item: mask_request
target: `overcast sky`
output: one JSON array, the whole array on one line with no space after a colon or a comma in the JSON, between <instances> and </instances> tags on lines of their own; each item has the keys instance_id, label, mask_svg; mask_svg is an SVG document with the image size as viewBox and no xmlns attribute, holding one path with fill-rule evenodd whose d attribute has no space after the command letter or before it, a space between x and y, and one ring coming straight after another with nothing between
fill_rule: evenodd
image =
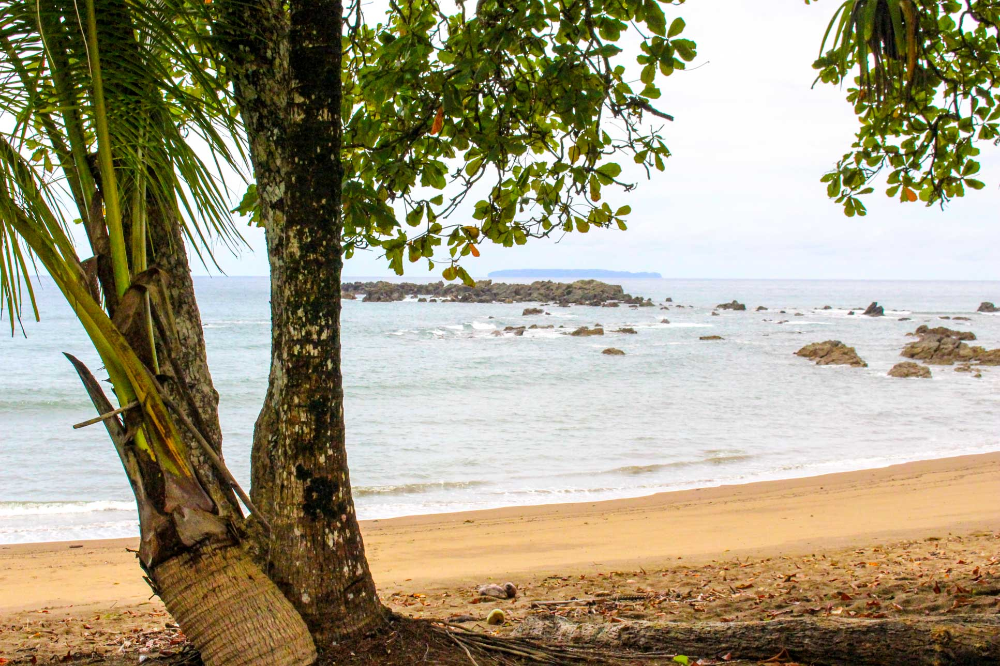
<instances>
[{"instance_id":1,"label":"overcast sky","mask_svg":"<svg viewBox=\"0 0 1000 666\"><path fill-rule=\"evenodd\" d=\"M947 279L1000 280L1000 225L996 224L1000 203L1000 150L984 144L982 176L988 187L950 204L943 210L889 200L880 188L866 198L868 217L845 218L839 205L827 199L819 179L849 147L857 122L841 90L827 85L810 90L815 74L811 67L827 22L838 3L831 1L807 6L800 0L748 3L737 0L691 0L680 7L666 6L668 22L678 14L687 21L685 36L698 42L698 68L662 80L663 95L657 105L677 119L664 130L672 153L666 171L640 183L638 190L612 201L612 206L631 204L630 230L570 234L560 241L534 241L518 249L483 244L481 259L469 259L465 266L474 277L503 268L595 268L658 272L676 278ZM246 236L253 250L235 257L223 251L217 257L228 275L267 275L262 231L250 229ZM376 252L362 252L347 263L347 276L392 275ZM406 264L411 276L429 275L421 265Z\"/></svg>"}]
</instances>

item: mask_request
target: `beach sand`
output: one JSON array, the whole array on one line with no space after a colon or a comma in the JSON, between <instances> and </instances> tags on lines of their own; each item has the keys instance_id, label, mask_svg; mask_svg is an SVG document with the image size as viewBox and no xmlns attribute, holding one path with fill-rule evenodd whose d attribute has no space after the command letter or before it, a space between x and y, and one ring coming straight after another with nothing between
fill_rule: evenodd
<instances>
[{"instance_id":1,"label":"beach sand","mask_svg":"<svg viewBox=\"0 0 1000 666\"><path fill-rule=\"evenodd\" d=\"M523 507L362 522L369 560L382 597L395 610L425 617L471 616L478 619L492 607L502 607L514 621L527 614L533 601L624 594L647 595L656 599L628 604L594 604L567 614L678 619L761 619L799 612L877 616L893 612L997 612L1000 578L1000 452L896 465L886 468L797 479L665 493L635 499ZM113 650L123 646L163 645L163 627L170 619L146 586L133 553L137 539L0 546L0 656L11 660ZM517 601L481 601L472 590L478 584L511 580L521 589Z\"/></svg>"}]
</instances>

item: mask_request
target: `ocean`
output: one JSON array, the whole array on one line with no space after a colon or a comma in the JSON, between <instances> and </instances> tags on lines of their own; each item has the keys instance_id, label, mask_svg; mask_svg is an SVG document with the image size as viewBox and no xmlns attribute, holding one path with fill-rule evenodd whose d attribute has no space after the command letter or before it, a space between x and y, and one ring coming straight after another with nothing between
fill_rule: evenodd
<instances>
[{"instance_id":1,"label":"ocean","mask_svg":"<svg viewBox=\"0 0 1000 666\"><path fill-rule=\"evenodd\" d=\"M343 348L349 459L358 515L364 519L498 507L640 496L662 491L871 468L907 461L1000 450L1000 367L986 368L981 379L946 366L932 366L932 380L887 378L910 332L922 323L972 330L986 348L1000 347L1000 316L974 313L981 300L1000 302L1000 282L640 280L615 280L629 293L654 299L657 308L546 307L548 315L522 317L526 304L392 303L343 302ZM85 336L50 280L38 285L42 321L23 320L26 334L0 335L0 544L136 536L137 516L121 466L101 426L72 430L72 425L95 415L63 351L72 352L96 370L100 365ZM237 479L248 485L252 428L267 387L270 336L267 278L195 278L212 370L220 394L225 456ZM836 338L856 348L869 368L819 367L792 354L806 343ZM606 336L576 338L557 331L602 323ZM886 308L886 317L847 316L875 299ZM493 331L534 323L558 327L496 337ZM737 299L749 310L711 315L712 306ZM637 329L635 336L610 332L625 325ZM601 354L607 346L624 350L624 357ZM941 321L940 316L969 316L972 321ZM704 335L721 335L722 341L700 341Z\"/></svg>"}]
</instances>

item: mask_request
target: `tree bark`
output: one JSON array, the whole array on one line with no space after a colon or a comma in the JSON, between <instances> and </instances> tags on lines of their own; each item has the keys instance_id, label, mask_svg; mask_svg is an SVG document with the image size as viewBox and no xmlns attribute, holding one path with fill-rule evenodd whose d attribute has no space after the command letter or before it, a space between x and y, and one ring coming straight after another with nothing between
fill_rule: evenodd
<instances>
[{"instance_id":1,"label":"tree bark","mask_svg":"<svg viewBox=\"0 0 1000 666\"><path fill-rule=\"evenodd\" d=\"M303 620L279 590L239 547L212 547L175 558L157 567L154 577L160 596L168 610L198 649L206 666L257 666L264 664L295 666L312 664L316 658L315 648Z\"/></svg>"},{"instance_id":2,"label":"tree bark","mask_svg":"<svg viewBox=\"0 0 1000 666\"><path fill-rule=\"evenodd\" d=\"M292 0L287 14L280 3L225 3L230 68L250 142L271 270L272 353L268 392L256 425L252 461L252 497L273 528L261 551L267 573L285 593L308 624L319 646L351 638L386 621L368 566L350 488L345 441L340 347L341 219L341 3L337 0Z\"/></svg>"},{"instance_id":3,"label":"tree bark","mask_svg":"<svg viewBox=\"0 0 1000 666\"><path fill-rule=\"evenodd\" d=\"M529 616L515 633L518 637L640 652L668 652L691 657L720 658L728 654L732 660L759 660L772 658L786 649L789 660L815 664L842 664L882 666L932 666L1000 663L1000 620L995 617L907 617L896 619L853 619L809 618L755 622L654 623L642 622L615 624L574 623L558 616Z\"/></svg>"}]
</instances>

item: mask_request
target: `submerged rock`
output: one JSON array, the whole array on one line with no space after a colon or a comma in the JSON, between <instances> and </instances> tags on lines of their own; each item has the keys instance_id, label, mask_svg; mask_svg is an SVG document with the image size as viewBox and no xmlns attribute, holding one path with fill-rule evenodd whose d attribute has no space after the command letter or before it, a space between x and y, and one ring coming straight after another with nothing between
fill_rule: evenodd
<instances>
[{"instance_id":1,"label":"submerged rock","mask_svg":"<svg viewBox=\"0 0 1000 666\"><path fill-rule=\"evenodd\" d=\"M634 328L628 327L623 327L613 331L617 333L630 334L637 334L637 332Z\"/></svg>"},{"instance_id":2,"label":"submerged rock","mask_svg":"<svg viewBox=\"0 0 1000 666\"><path fill-rule=\"evenodd\" d=\"M872 302L865 310L863 314L867 316L874 317L879 317L884 316L884 308L876 302Z\"/></svg>"},{"instance_id":3,"label":"submerged rock","mask_svg":"<svg viewBox=\"0 0 1000 666\"><path fill-rule=\"evenodd\" d=\"M854 367L867 367L867 363L860 358L854 348L846 345L840 341L834 340L812 343L795 352L796 355L813 360L819 365L848 365Z\"/></svg>"},{"instance_id":4,"label":"submerged rock","mask_svg":"<svg viewBox=\"0 0 1000 666\"><path fill-rule=\"evenodd\" d=\"M709 335L705 336L700 336L698 340L706 341L710 341L723 340L724 338L718 335Z\"/></svg>"},{"instance_id":5,"label":"submerged rock","mask_svg":"<svg viewBox=\"0 0 1000 666\"><path fill-rule=\"evenodd\" d=\"M900 378L931 378L931 372L929 368L911 361L897 363L888 373L888 376Z\"/></svg>"},{"instance_id":6,"label":"submerged rock","mask_svg":"<svg viewBox=\"0 0 1000 666\"><path fill-rule=\"evenodd\" d=\"M619 349L615 348L607 348L602 351L602 354L607 355L614 355L616 356L621 355L625 355L625 352Z\"/></svg>"}]
</instances>

